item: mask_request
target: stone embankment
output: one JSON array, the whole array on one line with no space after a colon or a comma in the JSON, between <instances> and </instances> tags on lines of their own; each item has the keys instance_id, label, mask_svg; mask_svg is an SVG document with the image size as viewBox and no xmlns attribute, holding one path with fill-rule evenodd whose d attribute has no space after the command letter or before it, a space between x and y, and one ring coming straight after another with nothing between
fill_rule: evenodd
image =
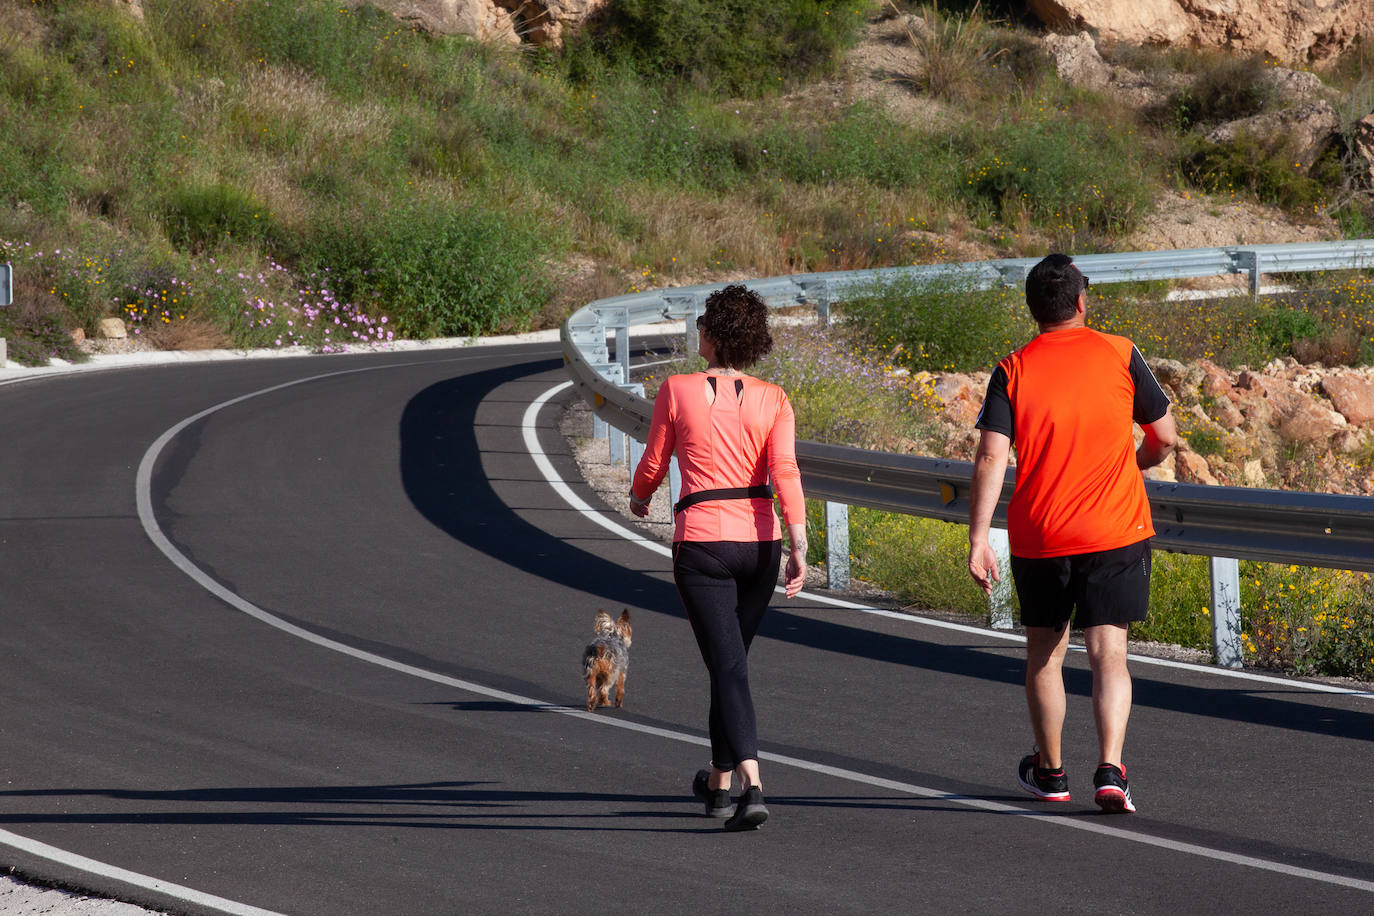
<instances>
[{"instance_id":1,"label":"stone embankment","mask_svg":"<svg viewBox=\"0 0 1374 916\"><path fill-rule=\"evenodd\" d=\"M1258 370L1230 371L1205 360L1185 364L1174 360L1148 359L1157 378L1170 394L1181 434L1180 449L1162 465L1146 473L1151 479L1215 485L1278 488L1374 496L1374 368L1329 368L1277 360ZM946 432L950 457L971 458L976 439L971 430L982 400L988 374L935 376L921 372L915 380L929 387L941 408L940 421Z\"/></svg>"}]
</instances>

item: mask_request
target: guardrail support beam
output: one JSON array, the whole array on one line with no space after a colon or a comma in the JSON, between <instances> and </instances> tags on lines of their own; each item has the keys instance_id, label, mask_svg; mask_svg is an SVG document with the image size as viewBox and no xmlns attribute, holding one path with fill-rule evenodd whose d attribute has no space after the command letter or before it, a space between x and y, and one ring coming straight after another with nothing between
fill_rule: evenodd
<instances>
[{"instance_id":1,"label":"guardrail support beam","mask_svg":"<svg viewBox=\"0 0 1374 916\"><path fill-rule=\"evenodd\" d=\"M1242 668L1241 627L1238 560L1230 558L1209 557L1212 597L1212 612L1214 655L1218 666L1229 668Z\"/></svg>"},{"instance_id":2,"label":"guardrail support beam","mask_svg":"<svg viewBox=\"0 0 1374 916\"><path fill-rule=\"evenodd\" d=\"M675 455L670 459L669 476L669 487L670 507L675 506L681 497L681 490L682 482L680 469Z\"/></svg>"},{"instance_id":3,"label":"guardrail support beam","mask_svg":"<svg viewBox=\"0 0 1374 916\"><path fill-rule=\"evenodd\" d=\"M1008 532L1004 528L991 527L989 531L989 544L996 553L1000 579L995 583L988 600L989 616L989 625L995 629L1010 630L1013 626L1013 618L1011 600L1012 589Z\"/></svg>"},{"instance_id":4,"label":"guardrail support beam","mask_svg":"<svg viewBox=\"0 0 1374 916\"><path fill-rule=\"evenodd\" d=\"M628 436L628 467L632 473L637 468L645 450L645 443L637 440L632 436ZM644 397L645 391L643 384L637 383L624 386L630 392L640 397Z\"/></svg>"},{"instance_id":5,"label":"guardrail support beam","mask_svg":"<svg viewBox=\"0 0 1374 916\"><path fill-rule=\"evenodd\" d=\"M850 580L849 517L847 504L827 501L825 505L825 516L827 536L827 584L830 589L848 589Z\"/></svg>"}]
</instances>

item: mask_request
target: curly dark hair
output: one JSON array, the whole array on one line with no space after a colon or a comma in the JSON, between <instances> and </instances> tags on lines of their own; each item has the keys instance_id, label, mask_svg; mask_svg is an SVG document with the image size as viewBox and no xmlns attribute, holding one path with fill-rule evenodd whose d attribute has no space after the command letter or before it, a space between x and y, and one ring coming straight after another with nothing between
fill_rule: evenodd
<instances>
[{"instance_id":1,"label":"curly dark hair","mask_svg":"<svg viewBox=\"0 0 1374 916\"><path fill-rule=\"evenodd\" d=\"M743 370L753 365L771 350L773 343L767 324L767 306L759 295L743 285L727 285L707 296L705 314L698 319L697 326L707 335L714 346L718 363L728 368Z\"/></svg>"}]
</instances>

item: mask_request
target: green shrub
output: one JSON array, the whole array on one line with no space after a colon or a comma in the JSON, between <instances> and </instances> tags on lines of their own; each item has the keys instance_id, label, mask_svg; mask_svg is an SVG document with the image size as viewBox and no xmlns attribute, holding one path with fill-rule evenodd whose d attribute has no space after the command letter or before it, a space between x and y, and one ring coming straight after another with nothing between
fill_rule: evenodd
<instances>
[{"instance_id":1,"label":"green shrub","mask_svg":"<svg viewBox=\"0 0 1374 916\"><path fill-rule=\"evenodd\" d=\"M912 370L972 372L989 370L997 361L1029 340L1036 331L1017 289L977 290L956 279L924 280L903 279L876 287L843 303L842 320L865 337L872 345L885 350L891 360Z\"/></svg>"},{"instance_id":2,"label":"green shrub","mask_svg":"<svg viewBox=\"0 0 1374 916\"><path fill-rule=\"evenodd\" d=\"M1292 141L1286 137L1260 138L1242 131L1231 142L1213 143L1197 137L1184 146L1180 161L1180 172L1189 183L1210 193L1218 194L1248 192L1263 202L1275 205L1291 213L1306 214L1326 199L1327 189L1320 183L1295 165Z\"/></svg>"},{"instance_id":3,"label":"green shrub","mask_svg":"<svg viewBox=\"0 0 1374 916\"><path fill-rule=\"evenodd\" d=\"M612 0L568 46L574 73L585 79L609 64L628 63L643 74L681 80L700 90L741 95L770 93L831 69L839 52L853 43L870 4L865 0L782 0L772 3L726 0Z\"/></svg>"},{"instance_id":4,"label":"green shrub","mask_svg":"<svg viewBox=\"0 0 1374 916\"><path fill-rule=\"evenodd\" d=\"M315 270L329 270L342 299L387 311L395 321L397 333L418 337L476 335L501 330L524 329L550 292L541 261L547 236L532 225L474 206L461 207L450 202L422 201L396 203L372 217L354 214L321 231L307 258Z\"/></svg>"},{"instance_id":5,"label":"green shrub","mask_svg":"<svg viewBox=\"0 0 1374 916\"><path fill-rule=\"evenodd\" d=\"M1131 624L1130 633L1132 639L1165 643L1200 649L1212 648L1211 599L1210 575L1207 558L1155 550L1152 555L1152 570L1150 586L1150 605L1147 620Z\"/></svg>"},{"instance_id":6,"label":"green shrub","mask_svg":"<svg viewBox=\"0 0 1374 916\"><path fill-rule=\"evenodd\" d=\"M1262 312L1255 321L1256 331L1272 348L1287 355L1293 355L1296 342L1318 338L1328 330L1317 317L1304 310L1278 308Z\"/></svg>"},{"instance_id":7,"label":"green shrub","mask_svg":"<svg viewBox=\"0 0 1374 916\"><path fill-rule=\"evenodd\" d=\"M952 196L957 159L948 152L946 143L899 122L877 106L857 104L818 129L814 126L782 124L766 129L759 146L767 151L767 166L795 184L820 185L851 181L869 183L882 188L897 189L920 186L931 192Z\"/></svg>"},{"instance_id":8,"label":"green shrub","mask_svg":"<svg viewBox=\"0 0 1374 916\"><path fill-rule=\"evenodd\" d=\"M269 240L274 236L273 221L266 205L238 187L224 182L214 184L182 186L171 193L167 199L164 222L168 238L180 248L195 252L211 249L224 242L236 241L254 244Z\"/></svg>"},{"instance_id":9,"label":"green shrub","mask_svg":"<svg viewBox=\"0 0 1374 916\"><path fill-rule=\"evenodd\" d=\"M8 307L0 309L0 337L5 340L8 358L24 366L47 366L53 357L76 363L88 359L75 345L60 316L49 313L41 313Z\"/></svg>"},{"instance_id":10,"label":"green shrub","mask_svg":"<svg viewBox=\"0 0 1374 916\"><path fill-rule=\"evenodd\" d=\"M1063 251L1093 247L1098 238L1109 241L1132 228L1153 201L1155 170L1128 123L1101 125L1082 118L1046 118L1042 115L1037 118L971 127L963 140L971 164L961 188L973 208L987 211L1006 224L1016 225L1028 221L1048 226Z\"/></svg>"},{"instance_id":11,"label":"green shrub","mask_svg":"<svg viewBox=\"0 0 1374 916\"><path fill-rule=\"evenodd\" d=\"M850 510L851 573L861 579L893 592L903 601L916 607L951 611L975 617L986 617L988 609L986 596L971 579L967 571L968 535L966 526L912 516L854 507ZM1010 577L1010 570L1001 570L1004 577Z\"/></svg>"},{"instance_id":12,"label":"green shrub","mask_svg":"<svg viewBox=\"0 0 1374 916\"><path fill-rule=\"evenodd\" d=\"M1199 125L1210 125L1252 116L1273 107L1277 101L1277 90L1274 82L1266 78L1271 65L1261 57L1204 56L1197 58L1203 65L1188 85L1170 95L1161 112L1161 119L1171 121L1179 129L1185 131Z\"/></svg>"}]
</instances>

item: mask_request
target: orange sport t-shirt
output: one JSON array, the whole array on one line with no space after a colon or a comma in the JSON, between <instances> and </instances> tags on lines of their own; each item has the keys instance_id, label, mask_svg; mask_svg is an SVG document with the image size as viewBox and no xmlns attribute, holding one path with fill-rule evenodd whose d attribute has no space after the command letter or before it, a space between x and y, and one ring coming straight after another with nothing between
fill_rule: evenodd
<instances>
[{"instance_id":1,"label":"orange sport t-shirt","mask_svg":"<svg viewBox=\"0 0 1374 916\"><path fill-rule=\"evenodd\" d=\"M1163 417L1170 402L1130 340L1081 327L1041 333L1024 347L1000 361L992 376L977 428L998 431L1012 438L1017 455L1016 484L1006 513L1011 554L1025 558L1057 557L1122 548L1153 536L1154 530L1142 475L1136 464L1132 421L1145 425Z\"/></svg>"},{"instance_id":2,"label":"orange sport t-shirt","mask_svg":"<svg viewBox=\"0 0 1374 916\"><path fill-rule=\"evenodd\" d=\"M787 396L779 386L748 376L730 376L704 372L668 377L657 394L645 451L633 477L632 491L637 499L646 499L658 488L667 472L672 454L677 453L682 498L700 490L757 486L771 481L781 502L784 519L788 524L801 523L805 516L803 496L795 454L795 416ZM782 532L770 498L705 500L675 514L674 541L716 541L745 542L779 540Z\"/></svg>"}]
</instances>

